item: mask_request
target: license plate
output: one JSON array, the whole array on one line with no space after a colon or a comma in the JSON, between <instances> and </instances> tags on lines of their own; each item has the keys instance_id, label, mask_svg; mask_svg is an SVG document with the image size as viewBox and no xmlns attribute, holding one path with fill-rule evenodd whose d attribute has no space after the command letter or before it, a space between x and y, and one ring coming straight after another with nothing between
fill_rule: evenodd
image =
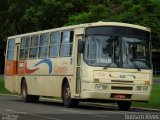
<instances>
[{"instance_id":1,"label":"license plate","mask_svg":"<svg viewBox=\"0 0 160 120\"><path fill-rule=\"evenodd\" d=\"M119 99L125 99L126 97L126 95L122 94L114 94L114 96L112 97Z\"/></svg>"}]
</instances>

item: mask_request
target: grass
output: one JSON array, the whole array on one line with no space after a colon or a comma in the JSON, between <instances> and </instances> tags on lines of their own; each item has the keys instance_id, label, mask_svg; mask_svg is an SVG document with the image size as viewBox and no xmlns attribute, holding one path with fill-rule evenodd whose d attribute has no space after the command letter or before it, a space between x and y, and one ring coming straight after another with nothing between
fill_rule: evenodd
<instances>
[{"instance_id":1,"label":"grass","mask_svg":"<svg viewBox=\"0 0 160 120\"><path fill-rule=\"evenodd\" d=\"M160 109L160 84L153 84L152 90L149 102L145 103L146 102L133 102L132 106L137 107L149 108L156 109Z\"/></svg>"},{"instance_id":2,"label":"grass","mask_svg":"<svg viewBox=\"0 0 160 120\"><path fill-rule=\"evenodd\" d=\"M160 75L153 75L153 79L155 77L160 77Z\"/></svg>"},{"instance_id":3,"label":"grass","mask_svg":"<svg viewBox=\"0 0 160 120\"><path fill-rule=\"evenodd\" d=\"M4 84L4 80L1 76L0 79L0 93L5 94L11 94L11 92L9 92L6 88L5 90Z\"/></svg>"}]
</instances>

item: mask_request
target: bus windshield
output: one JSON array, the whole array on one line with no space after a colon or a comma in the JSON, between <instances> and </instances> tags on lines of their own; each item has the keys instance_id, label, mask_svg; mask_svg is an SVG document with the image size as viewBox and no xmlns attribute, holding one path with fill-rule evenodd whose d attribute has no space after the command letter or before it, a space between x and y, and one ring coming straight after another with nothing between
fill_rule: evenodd
<instances>
[{"instance_id":1,"label":"bus windshield","mask_svg":"<svg viewBox=\"0 0 160 120\"><path fill-rule=\"evenodd\" d=\"M119 42L118 37L109 36L101 35L90 35L86 37L85 50L84 58L86 62L90 65L99 66L109 66L118 67L120 62L119 51Z\"/></svg>"},{"instance_id":2,"label":"bus windshield","mask_svg":"<svg viewBox=\"0 0 160 120\"><path fill-rule=\"evenodd\" d=\"M151 67L150 60L149 47L149 43L148 41L143 39L133 38L122 37L123 44L122 45L122 50L123 56L122 54L123 60L123 67L132 68L133 68L137 67L141 69L149 68Z\"/></svg>"},{"instance_id":3,"label":"bus windshield","mask_svg":"<svg viewBox=\"0 0 160 120\"><path fill-rule=\"evenodd\" d=\"M119 35L105 34L86 34L85 44L84 59L87 64L91 66L111 67L131 68L140 70L141 69L150 69L151 67L151 61L150 46L150 42L149 37L143 37L132 34L132 32L129 33L133 35L129 35L131 36L126 35L123 33L119 33ZM101 29L98 28L100 32ZM137 30L134 30L134 34L135 32Z\"/></svg>"}]
</instances>

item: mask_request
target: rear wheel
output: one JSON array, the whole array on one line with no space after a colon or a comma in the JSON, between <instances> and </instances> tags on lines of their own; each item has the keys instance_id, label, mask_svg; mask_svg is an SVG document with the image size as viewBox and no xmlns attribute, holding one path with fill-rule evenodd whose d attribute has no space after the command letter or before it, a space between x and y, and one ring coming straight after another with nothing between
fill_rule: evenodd
<instances>
[{"instance_id":1,"label":"rear wheel","mask_svg":"<svg viewBox=\"0 0 160 120\"><path fill-rule=\"evenodd\" d=\"M79 100L76 99L72 99L71 97L71 93L70 89L69 84L70 83L66 82L63 87L63 91L62 96L63 102L65 107L74 107L79 104Z\"/></svg>"},{"instance_id":2,"label":"rear wheel","mask_svg":"<svg viewBox=\"0 0 160 120\"><path fill-rule=\"evenodd\" d=\"M118 104L118 108L121 110L125 110L125 111L130 109L131 105L131 101L118 101L117 104Z\"/></svg>"},{"instance_id":3,"label":"rear wheel","mask_svg":"<svg viewBox=\"0 0 160 120\"><path fill-rule=\"evenodd\" d=\"M29 95L28 92L26 81L23 81L21 88L22 100L25 102L38 102L39 98L39 96L33 95Z\"/></svg>"}]
</instances>

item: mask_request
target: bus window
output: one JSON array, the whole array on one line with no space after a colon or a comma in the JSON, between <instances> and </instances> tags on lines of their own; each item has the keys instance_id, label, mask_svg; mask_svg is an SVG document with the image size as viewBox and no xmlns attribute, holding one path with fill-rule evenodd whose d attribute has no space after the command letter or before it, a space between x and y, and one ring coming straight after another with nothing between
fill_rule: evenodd
<instances>
[{"instance_id":1,"label":"bus window","mask_svg":"<svg viewBox=\"0 0 160 120\"><path fill-rule=\"evenodd\" d=\"M29 54L29 49L30 37L25 37L21 39L20 53L20 59L27 59Z\"/></svg>"},{"instance_id":2,"label":"bus window","mask_svg":"<svg viewBox=\"0 0 160 120\"><path fill-rule=\"evenodd\" d=\"M73 40L74 32L72 31L65 31L63 32L62 33L61 47L60 52L60 56L65 57L66 56L67 57L72 55L72 50Z\"/></svg>"},{"instance_id":3,"label":"bus window","mask_svg":"<svg viewBox=\"0 0 160 120\"><path fill-rule=\"evenodd\" d=\"M50 41L49 54L50 57L57 57L58 55L59 48L60 44L60 33L58 32L53 32L55 33L51 33L50 37Z\"/></svg>"},{"instance_id":4,"label":"bus window","mask_svg":"<svg viewBox=\"0 0 160 120\"><path fill-rule=\"evenodd\" d=\"M118 37L114 36L102 35L88 35L86 39L85 47L84 60L85 60L87 64L94 66L102 66L106 67L107 66L118 67L120 65L119 50L119 46Z\"/></svg>"},{"instance_id":5,"label":"bus window","mask_svg":"<svg viewBox=\"0 0 160 120\"><path fill-rule=\"evenodd\" d=\"M36 58L37 57L38 47L39 37L40 36L36 35L32 37L31 40L30 47L30 51L29 58Z\"/></svg>"},{"instance_id":6,"label":"bus window","mask_svg":"<svg viewBox=\"0 0 160 120\"><path fill-rule=\"evenodd\" d=\"M39 49L39 58L46 58L47 57L48 49L48 45L49 39L48 34L43 34L40 36Z\"/></svg>"},{"instance_id":7,"label":"bus window","mask_svg":"<svg viewBox=\"0 0 160 120\"><path fill-rule=\"evenodd\" d=\"M8 47L7 56L7 60L13 60L14 58L14 51L15 39L12 39L8 41Z\"/></svg>"},{"instance_id":8,"label":"bus window","mask_svg":"<svg viewBox=\"0 0 160 120\"><path fill-rule=\"evenodd\" d=\"M141 38L131 37L122 37L123 43L123 66L127 68L136 68L134 67L138 68L145 69L151 68L150 60L149 51L149 41Z\"/></svg>"}]
</instances>

